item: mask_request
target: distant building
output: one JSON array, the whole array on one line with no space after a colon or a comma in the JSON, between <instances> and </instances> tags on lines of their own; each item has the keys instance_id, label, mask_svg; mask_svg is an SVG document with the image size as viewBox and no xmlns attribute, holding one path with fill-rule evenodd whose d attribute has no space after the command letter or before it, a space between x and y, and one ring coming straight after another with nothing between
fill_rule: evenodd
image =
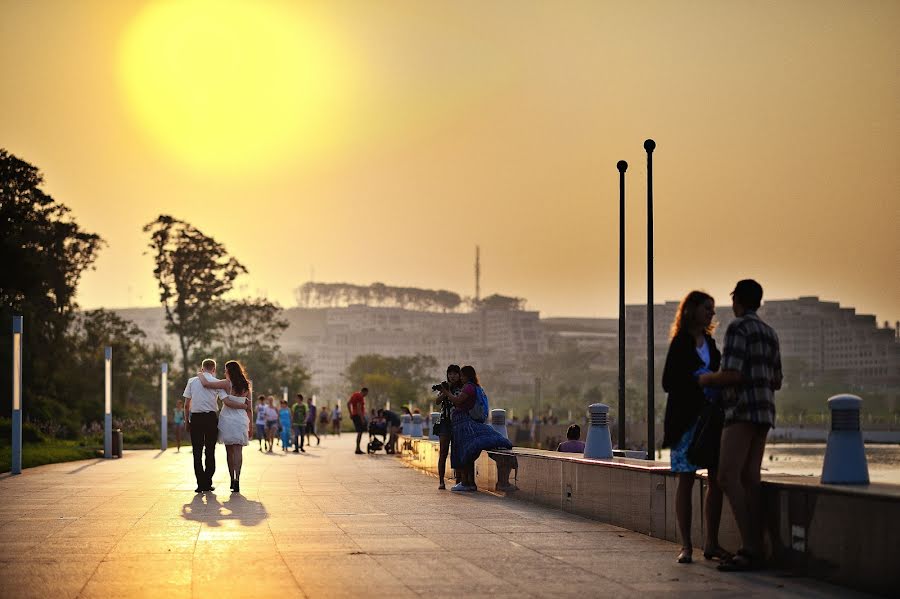
<instances>
[{"instance_id":1,"label":"distant building","mask_svg":"<svg viewBox=\"0 0 900 599\"><path fill-rule=\"evenodd\" d=\"M900 384L900 347L895 330L889 327L879 328L874 316L857 314L854 308L841 307L838 302L821 301L818 297L802 297L789 300L765 300L759 311L760 317L772 326L779 336L783 361L800 370L811 379L836 378L857 386L896 389ZM628 305L626 309L626 352L638 363L646 363L646 347L647 313L645 305ZM661 371L669 340L669 331L678 307L678 302L671 301L654 306L654 340L657 369ZM721 346L726 329L733 318L730 306L717 306L717 318L719 325L714 335ZM794 380L794 385L808 382Z\"/></svg>"},{"instance_id":2,"label":"distant building","mask_svg":"<svg viewBox=\"0 0 900 599\"><path fill-rule=\"evenodd\" d=\"M514 374L528 357L546 352L547 347L538 312L522 310L497 310L483 309L470 312L443 312L408 310L403 308L351 305L346 307L326 308L295 308L284 311L290 326L281 339L284 351L302 353L312 375L312 385L324 387L346 383L343 374L356 357L367 354L390 356L423 354L434 357L439 363L440 375L448 363L472 363L480 370L507 370ZM530 382L530 377L523 373L522 378Z\"/></svg>"}]
</instances>

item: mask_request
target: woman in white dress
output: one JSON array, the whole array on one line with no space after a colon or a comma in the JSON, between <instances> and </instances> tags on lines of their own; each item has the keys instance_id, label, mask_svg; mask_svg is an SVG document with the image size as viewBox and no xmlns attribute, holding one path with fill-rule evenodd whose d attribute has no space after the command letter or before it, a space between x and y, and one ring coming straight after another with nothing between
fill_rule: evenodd
<instances>
[{"instance_id":1,"label":"woman in white dress","mask_svg":"<svg viewBox=\"0 0 900 599\"><path fill-rule=\"evenodd\" d=\"M225 364L225 381L209 381L204 377L200 377L201 383L208 388L225 389L228 395L218 417L219 442L225 445L228 468L231 479L231 490L240 493L239 481L242 464L242 448L249 444L251 433L251 401L250 384L242 367L238 362L232 360Z\"/></svg>"}]
</instances>

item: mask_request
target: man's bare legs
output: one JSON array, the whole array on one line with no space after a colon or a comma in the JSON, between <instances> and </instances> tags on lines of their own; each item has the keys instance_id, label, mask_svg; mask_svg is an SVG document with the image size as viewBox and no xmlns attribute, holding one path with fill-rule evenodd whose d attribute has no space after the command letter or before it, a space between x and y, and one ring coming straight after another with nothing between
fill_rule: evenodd
<instances>
[{"instance_id":1,"label":"man's bare legs","mask_svg":"<svg viewBox=\"0 0 900 599\"><path fill-rule=\"evenodd\" d=\"M719 544L718 538L723 504L723 492L718 482L716 470L710 470L707 480L707 487L704 508L705 532L704 554L708 558L713 557L720 559L731 556Z\"/></svg>"},{"instance_id":2,"label":"man's bare legs","mask_svg":"<svg viewBox=\"0 0 900 599\"><path fill-rule=\"evenodd\" d=\"M760 510L759 500L760 472L761 463L768 431L768 427L745 422L737 422L724 427L722 435L718 479L720 487L728 499L735 517L742 540L742 549L755 558L762 556L761 536L759 528Z\"/></svg>"}]
</instances>

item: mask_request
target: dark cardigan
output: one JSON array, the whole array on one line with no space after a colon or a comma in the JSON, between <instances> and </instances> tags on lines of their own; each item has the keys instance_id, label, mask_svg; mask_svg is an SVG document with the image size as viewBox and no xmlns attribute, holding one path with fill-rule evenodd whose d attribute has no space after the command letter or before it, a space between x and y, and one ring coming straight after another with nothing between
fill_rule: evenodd
<instances>
[{"instance_id":1,"label":"dark cardigan","mask_svg":"<svg viewBox=\"0 0 900 599\"><path fill-rule=\"evenodd\" d=\"M692 374L704 365L696 351L696 343L694 337L686 332L680 332L670 343L663 372L662 387L668 393L664 424L664 437L662 447L671 447L677 444L686 431L695 423L707 402L702 389ZM706 335L710 356L710 371L717 372L720 366L721 354L711 336Z\"/></svg>"}]
</instances>

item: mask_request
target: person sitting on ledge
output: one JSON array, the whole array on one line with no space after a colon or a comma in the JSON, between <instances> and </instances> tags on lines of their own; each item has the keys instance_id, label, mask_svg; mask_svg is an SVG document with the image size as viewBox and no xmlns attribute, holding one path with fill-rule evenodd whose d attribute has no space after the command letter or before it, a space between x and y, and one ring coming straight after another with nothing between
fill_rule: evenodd
<instances>
[{"instance_id":1,"label":"person sitting on ledge","mask_svg":"<svg viewBox=\"0 0 900 599\"><path fill-rule=\"evenodd\" d=\"M567 434L567 441L560 443L557 450L558 452L575 453L584 454L585 443L579 440L581 431L580 426L576 424L573 424L568 427Z\"/></svg>"}]
</instances>

